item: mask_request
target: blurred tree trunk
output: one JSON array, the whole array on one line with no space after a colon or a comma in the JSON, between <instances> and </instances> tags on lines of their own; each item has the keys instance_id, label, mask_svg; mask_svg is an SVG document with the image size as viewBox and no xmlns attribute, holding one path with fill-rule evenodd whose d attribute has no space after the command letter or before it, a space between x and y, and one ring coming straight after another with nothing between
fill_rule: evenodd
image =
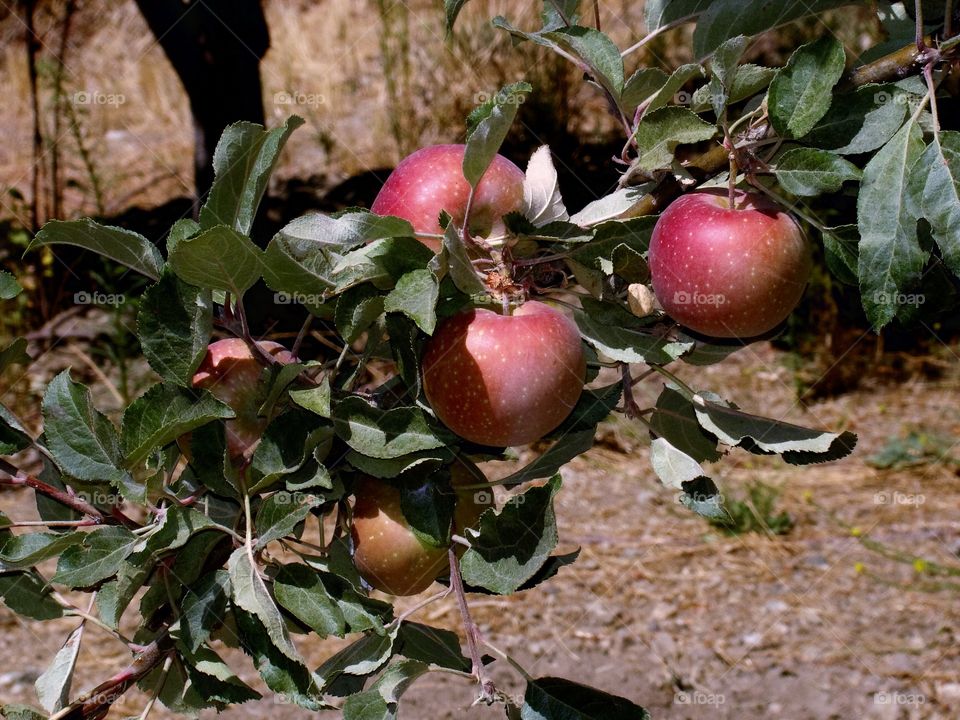
<instances>
[{"instance_id":1,"label":"blurred tree trunk","mask_svg":"<svg viewBox=\"0 0 960 720\"><path fill-rule=\"evenodd\" d=\"M194 123L195 147L194 159L196 190L198 199L207 192L213 179L212 158L216 144L224 128L231 123L242 120L263 124L265 120L259 64L270 45L269 32L260 0L136 0L138 7L178 75L188 95Z\"/></svg>"}]
</instances>

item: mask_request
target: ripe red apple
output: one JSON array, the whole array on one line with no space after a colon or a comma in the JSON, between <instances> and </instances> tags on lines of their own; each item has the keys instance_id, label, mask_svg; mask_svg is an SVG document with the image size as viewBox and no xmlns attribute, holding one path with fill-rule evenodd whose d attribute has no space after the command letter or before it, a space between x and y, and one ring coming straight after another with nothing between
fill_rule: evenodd
<instances>
[{"instance_id":1,"label":"ripe red apple","mask_svg":"<svg viewBox=\"0 0 960 720\"><path fill-rule=\"evenodd\" d=\"M237 417L226 420L226 442L230 457L238 462L249 458L249 450L261 439L268 420L259 416L258 411L266 397L266 388L260 387L259 380L265 364L262 358L254 357L245 341L239 338L228 338L211 343L204 358L193 377L193 387L207 389L219 400L233 409ZM256 344L265 352L285 364L295 361L294 356L280 344L269 341L260 341Z\"/></svg>"},{"instance_id":2,"label":"ripe red apple","mask_svg":"<svg viewBox=\"0 0 960 720\"><path fill-rule=\"evenodd\" d=\"M409 221L417 234L443 234L438 218L442 210L448 212L459 227L463 225L470 187L461 170L466 145L448 144L425 147L406 157L389 176L371 207L373 214L398 216ZM513 163L501 155L496 155L477 186L471 212L470 233L484 237L502 232L501 218L507 213L521 209L524 197L523 190L524 173ZM436 252L440 247L440 239L423 237L421 241Z\"/></svg>"},{"instance_id":3,"label":"ripe red apple","mask_svg":"<svg viewBox=\"0 0 960 720\"><path fill-rule=\"evenodd\" d=\"M458 435L473 442L493 446L513 446L526 444L539 439L558 426L570 413L580 397L585 379L586 361L577 327L567 316L539 302L526 302L509 315L502 315L487 309L472 309L453 316L442 322L426 345L422 360L425 394L440 420Z\"/></svg>"},{"instance_id":4,"label":"ripe red apple","mask_svg":"<svg viewBox=\"0 0 960 720\"><path fill-rule=\"evenodd\" d=\"M704 190L690 193L674 201L662 214L653 231L648 256L654 292L668 315L693 331L718 338L747 338L761 335L773 329L791 313L801 298L811 270L810 248L798 222L763 195L738 191L733 209L725 190Z\"/></svg>"},{"instance_id":5,"label":"ripe red apple","mask_svg":"<svg viewBox=\"0 0 960 720\"><path fill-rule=\"evenodd\" d=\"M395 595L414 595L426 590L448 567L448 548L426 544L419 539L402 513L400 490L394 484L364 476L355 486L356 500L351 531L354 547L354 562L361 576L372 586L381 591ZM453 522L453 533L461 534L464 528L475 526L482 512L493 505L493 494L488 490L456 489L465 485L485 484L486 479L474 465L458 461L451 469L451 483L457 494Z\"/></svg>"}]
</instances>

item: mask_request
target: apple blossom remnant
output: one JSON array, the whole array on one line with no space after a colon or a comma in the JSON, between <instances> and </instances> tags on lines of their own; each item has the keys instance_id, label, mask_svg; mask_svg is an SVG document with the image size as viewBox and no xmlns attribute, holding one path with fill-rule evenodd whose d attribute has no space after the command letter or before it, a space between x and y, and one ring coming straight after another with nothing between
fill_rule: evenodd
<instances>
[{"instance_id":1,"label":"apple blossom remnant","mask_svg":"<svg viewBox=\"0 0 960 720\"><path fill-rule=\"evenodd\" d=\"M586 361L578 329L571 319L545 304L531 301L514 310L512 315L501 315L487 309L473 309L457 314L442 323L427 344L423 357L424 388L427 398L440 420L461 437L483 445L503 447L527 444L543 437L567 418L580 397L585 379Z\"/></svg>"},{"instance_id":2,"label":"apple blossom remnant","mask_svg":"<svg viewBox=\"0 0 960 720\"><path fill-rule=\"evenodd\" d=\"M463 175L462 165L466 146L458 143L425 147L406 157L389 176L371 207L373 214L398 216L409 221L417 234L438 235L444 233L438 221L442 210L446 211L458 226L462 226L471 187ZM502 233L501 219L505 214L522 209L524 173L519 167L501 155L496 155L478 184L471 209L470 232L474 235L483 237ZM440 239L422 236L421 241L436 252L440 247Z\"/></svg>"},{"instance_id":3,"label":"apple blossom remnant","mask_svg":"<svg viewBox=\"0 0 960 720\"><path fill-rule=\"evenodd\" d=\"M803 294L812 266L809 244L797 222L770 200L760 194L737 191L734 208L729 207L727 191L711 189L689 193L673 202L658 220L651 239L648 257L654 291L663 308L672 318L695 332L718 338L747 338L761 335L775 328L793 311Z\"/></svg>"}]
</instances>

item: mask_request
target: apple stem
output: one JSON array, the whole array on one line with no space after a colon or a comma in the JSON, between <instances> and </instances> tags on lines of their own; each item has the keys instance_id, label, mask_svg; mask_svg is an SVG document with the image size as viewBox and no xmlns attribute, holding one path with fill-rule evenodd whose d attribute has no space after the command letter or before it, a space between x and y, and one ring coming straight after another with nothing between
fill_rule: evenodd
<instances>
[{"instance_id":1,"label":"apple stem","mask_svg":"<svg viewBox=\"0 0 960 720\"><path fill-rule=\"evenodd\" d=\"M621 374L623 386L623 394L624 406L623 411L627 418L632 419L636 419L640 417L640 408L633 395L633 380L628 363L621 363Z\"/></svg>"},{"instance_id":2,"label":"apple stem","mask_svg":"<svg viewBox=\"0 0 960 720\"><path fill-rule=\"evenodd\" d=\"M313 322L313 314L308 312L304 322L296 338L291 350L291 353L295 358L298 357L299 351L304 340Z\"/></svg>"},{"instance_id":3,"label":"apple stem","mask_svg":"<svg viewBox=\"0 0 960 720\"><path fill-rule=\"evenodd\" d=\"M952 20L953 22L953 0L946 0L945 9L945 15L944 36L949 39L953 33Z\"/></svg>"},{"instance_id":4,"label":"apple stem","mask_svg":"<svg viewBox=\"0 0 960 720\"><path fill-rule=\"evenodd\" d=\"M921 53L925 52L927 48L924 37L923 26L924 25L923 14L922 0L915 0L916 46Z\"/></svg>"},{"instance_id":5,"label":"apple stem","mask_svg":"<svg viewBox=\"0 0 960 720\"><path fill-rule=\"evenodd\" d=\"M471 616L461 575L459 562L455 550L452 546L448 551L450 570L450 585L457 598L472 662L472 672L481 688L480 700L488 705L495 701L496 691L493 681L486 677L479 646L483 641L479 630Z\"/></svg>"}]
</instances>

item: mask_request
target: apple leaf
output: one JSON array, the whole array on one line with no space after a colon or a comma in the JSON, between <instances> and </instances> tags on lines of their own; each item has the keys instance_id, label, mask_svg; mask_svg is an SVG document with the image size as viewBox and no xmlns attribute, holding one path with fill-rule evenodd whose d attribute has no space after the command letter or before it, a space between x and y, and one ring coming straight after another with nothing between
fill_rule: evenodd
<instances>
[{"instance_id":1,"label":"apple leaf","mask_svg":"<svg viewBox=\"0 0 960 720\"><path fill-rule=\"evenodd\" d=\"M11 341L7 346L0 350L0 373L12 365L29 365L32 361L32 359L26 350L28 345L26 338L20 337Z\"/></svg>"},{"instance_id":2,"label":"apple leaf","mask_svg":"<svg viewBox=\"0 0 960 720\"><path fill-rule=\"evenodd\" d=\"M621 218L640 201L653 186L653 184L620 188L613 192L590 203L570 218L571 222L582 227L590 227Z\"/></svg>"},{"instance_id":3,"label":"apple leaf","mask_svg":"<svg viewBox=\"0 0 960 720\"><path fill-rule=\"evenodd\" d=\"M521 720L651 720L647 711L628 700L566 679L551 677L543 677L528 680L520 715Z\"/></svg>"},{"instance_id":4,"label":"apple leaf","mask_svg":"<svg viewBox=\"0 0 960 720\"><path fill-rule=\"evenodd\" d=\"M651 464L660 481L667 487L682 490L685 484L693 481L706 475L699 463L693 458L675 447L666 439L659 437L652 441L651 448Z\"/></svg>"},{"instance_id":5,"label":"apple leaf","mask_svg":"<svg viewBox=\"0 0 960 720\"><path fill-rule=\"evenodd\" d=\"M74 588L85 588L90 587L116 574L124 561L135 549L141 539L125 528L117 526L97 527L87 534L82 545L74 545L68 548L60 555L53 581Z\"/></svg>"},{"instance_id":6,"label":"apple leaf","mask_svg":"<svg viewBox=\"0 0 960 720\"><path fill-rule=\"evenodd\" d=\"M257 566L251 559L252 552L246 547L239 547L230 557L227 563L227 567L230 577L233 602L239 607L256 617L262 624L273 646L287 658L297 663L302 662L298 651L291 641L282 615L270 594Z\"/></svg>"},{"instance_id":7,"label":"apple leaf","mask_svg":"<svg viewBox=\"0 0 960 720\"><path fill-rule=\"evenodd\" d=\"M334 317L334 321L338 331L347 343L353 343L369 328L384 311L384 296L370 284L361 284L347 290L338 297Z\"/></svg>"},{"instance_id":8,"label":"apple leaf","mask_svg":"<svg viewBox=\"0 0 960 720\"><path fill-rule=\"evenodd\" d=\"M469 0L444 0L444 4L446 24L446 34L452 34L458 15Z\"/></svg>"},{"instance_id":9,"label":"apple leaf","mask_svg":"<svg viewBox=\"0 0 960 720\"><path fill-rule=\"evenodd\" d=\"M417 678L430 671L430 667L422 662L411 660L400 660L390 665L371 687L370 689L351 695L343 705L343 720L397 720L397 705L403 693Z\"/></svg>"},{"instance_id":10,"label":"apple leaf","mask_svg":"<svg viewBox=\"0 0 960 720\"><path fill-rule=\"evenodd\" d=\"M393 653L395 643L400 626L395 624L384 634L369 633L329 658L315 671L324 691L342 675L366 676L379 670L388 662Z\"/></svg>"},{"instance_id":11,"label":"apple leaf","mask_svg":"<svg viewBox=\"0 0 960 720\"><path fill-rule=\"evenodd\" d=\"M896 315L900 305L899 298L919 281L928 253L920 246L917 229L917 218L908 208L906 197L911 170L924 150L921 130L915 122L911 122L899 131L896 136L872 158L864 170L858 202L858 225L861 238L858 271L863 306L873 327L878 330L890 322Z\"/></svg>"},{"instance_id":12,"label":"apple leaf","mask_svg":"<svg viewBox=\"0 0 960 720\"><path fill-rule=\"evenodd\" d=\"M352 450L346 455L346 461L357 470L377 478L386 479L391 479L417 468L425 472L431 472L437 470L445 461L449 461L453 456L452 451L446 448L439 448L434 450L422 451L390 459L382 459L372 458Z\"/></svg>"},{"instance_id":13,"label":"apple leaf","mask_svg":"<svg viewBox=\"0 0 960 720\"><path fill-rule=\"evenodd\" d=\"M708 433L701 427L692 402L671 387L664 387L657 401L655 409L650 418L651 429L655 434L683 452L697 462L713 462L719 460L723 455L718 451L716 438Z\"/></svg>"},{"instance_id":14,"label":"apple leaf","mask_svg":"<svg viewBox=\"0 0 960 720\"><path fill-rule=\"evenodd\" d=\"M255 550L260 550L272 541L295 533L297 526L304 522L312 510L323 503L323 498L315 495L296 492L279 491L271 494L260 506L255 520L256 536Z\"/></svg>"},{"instance_id":15,"label":"apple leaf","mask_svg":"<svg viewBox=\"0 0 960 720\"><path fill-rule=\"evenodd\" d=\"M424 544L436 547L448 547L450 540L450 535L456 497L449 487L441 484L435 474L429 476L423 475L404 482L400 486L400 501L402 514L419 540Z\"/></svg>"},{"instance_id":16,"label":"apple leaf","mask_svg":"<svg viewBox=\"0 0 960 720\"><path fill-rule=\"evenodd\" d=\"M780 71L771 83L768 98L769 113L773 127L783 138L803 138L827 114L832 102L832 90L842 75L845 67L845 52L842 44L831 35L825 35L819 39L801 47L791 56L785 68Z\"/></svg>"},{"instance_id":17,"label":"apple leaf","mask_svg":"<svg viewBox=\"0 0 960 720\"><path fill-rule=\"evenodd\" d=\"M170 385L156 384L133 402L124 412L121 433L121 445L126 466L131 467L138 465L156 449L172 442L182 435L211 421L235 417L233 410L206 391L194 391Z\"/></svg>"},{"instance_id":18,"label":"apple leaf","mask_svg":"<svg viewBox=\"0 0 960 720\"><path fill-rule=\"evenodd\" d=\"M445 439L439 436L428 426L426 414L416 407L400 407L389 410L380 409L358 396L348 396L333 407L333 419L337 435L356 451L374 458L383 459L397 458L413 452L438 448L445 446Z\"/></svg>"},{"instance_id":19,"label":"apple leaf","mask_svg":"<svg viewBox=\"0 0 960 720\"><path fill-rule=\"evenodd\" d=\"M27 569L57 555L70 546L82 544L86 534L80 531L65 533L43 532L33 532L12 536L8 536L6 542L0 534L0 571Z\"/></svg>"},{"instance_id":20,"label":"apple leaf","mask_svg":"<svg viewBox=\"0 0 960 720\"><path fill-rule=\"evenodd\" d=\"M185 591L180 610L180 622L181 640L191 652L195 652L209 637L213 629L222 622L226 608L227 601L231 591L228 573L221 569L209 574Z\"/></svg>"},{"instance_id":21,"label":"apple leaf","mask_svg":"<svg viewBox=\"0 0 960 720\"><path fill-rule=\"evenodd\" d=\"M169 262L174 271L182 280L197 287L229 292L238 298L259 279L263 271L262 260L263 253L249 238L226 225L214 225L194 237L178 242L169 255Z\"/></svg>"},{"instance_id":22,"label":"apple leaf","mask_svg":"<svg viewBox=\"0 0 960 720\"><path fill-rule=\"evenodd\" d=\"M39 702L49 713L54 714L66 705L69 701L69 694L84 631L84 626L80 625L70 633L65 641L56 654L51 664L36 680L35 687Z\"/></svg>"},{"instance_id":23,"label":"apple leaf","mask_svg":"<svg viewBox=\"0 0 960 720\"><path fill-rule=\"evenodd\" d=\"M569 215L564 205L559 186L557 173L549 146L543 145L536 150L528 162L524 180L524 197L523 214L535 227L540 228L552 222L569 220Z\"/></svg>"},{"instance_id":24,"label":"apple leaf","mask_svg":"<svg viewBox=\"0 0 960 720\"><path fill-rule=\"evenodd\" d=\"M513 593L536 573L547 561L558 540L553 498L561 485L561 476L555 475L547 484L529 489L520 495L512 496L499 514L490 509L482 515L479 524L479 531L467 530L471 546L461 559L461 570L464 582L481 587L501 595Z\"/></svg>"},{"instance_id":25,"label":"apple leaf","mask_svg":"<svg viewBox=\"0 0 960 720\"><path fill-rule=\"evenodd\" d=\"M702 66L695 63L681 65L671 74L665 84L650 98L644 114L645 116L672 103L677 103L677 94L690 80L704 78L704 70Z\"/></svg>"},{"instance_id":26,"label":"apple leaf","mask_svg":"<svg viewBox=\"0 0 960 720\"><path fill-rule=\"evenodd\" d=\"M431 336L436 326L436 306L439 295L439 283L431 271L426 269L417 269L404 274L383 301L385 312L400 312L413 320L424 333Z\"/></svg>"},{"instance_id":27,"label":"apple leaf","mask_svg":"<svg viewBox=\"0 0 960 720\"><path fill-rule=\"evenodd\" d=\"M464 176L472 187L476 187L500 148L516 116L519 106L532 89L531 84L524 82L518 82L504 87L491 98L473 111L468 118L468 134L462 166Z\"/></svg>"},{"instance_id":28,"label":"apple leaf","mask_svg":"<svg viewBox=\"0 0 960 720\"><path fill-rule=\"evenodd\" d=\"M543 33L543 37L554 43L563 50L581 59L587 67L589 73L597 83L606 88L613 98L619 99L623 93L624 83L624 65L619 49L608 36L595 28L583 26L570 26Z\"/></svg>"},{"instance_id":29,"label":"apple leaf","mask_svg":"<svg viewBox=\"0 0 960 720\"><path fill-rule=\"evenodd\" d=\"M322 638L332 635L342 637L345 632L345 622L343 614L335 600L328 593L319 574L304 564L291 563L282 566L274 579L274 592L279 604Z\"/></svg>"},{"instance_id":30,"label":"apple leaf","mask_svg":"<svg viewBox=\"0 0 960 720\"><path fill-rule=\"evenodd\" d=\"M886 144L902 126L908 110L905 93L891 85L868 85L836 99L827 113L804 139L805 143L830 150L841 155L851 155L872 152Z\"/></svg>"},{"instance_id":31,"label":"apple leaf","mask_svg":"<svg viewBox=\"0 0 960 720\"><path fill-rule=\"evenodd\" d=\"M26 618L41 621L59 618L64 616L64 608L52 598L53 588L35 571L30 570L22 572L13 572L0 574L0 597L11 611Z\"/></svg>"},{"instance_id":32,"label":"apple leaf","mask_svg":"<svg viewBox=\"0 0 960 720\"><path fill-rule=\"evenodd\" d=\"M194 373L205 355L212 328L212 304L210 293L185 283L172 273L166 271L157 284L147 289L141 298L137 321L137 336L140 341L143 352L152 369L165 380L186 387L190 385Z\"/></svg>"},{"instance_id":33,"label":"apple leaf","mask_svg":"<svg viewBox=\"0 0 960 720\"><path fill-rule=\"evenodd\" d=\"M255 665L268 688L288 701L315 712L329 707L323 702L316 676L299 660L292 660L273 644L266 628L256 615L235 607L232 613L235 617L238 631L237 635L245 652L252 657ZM236 552L246 552L243 548Z\"/></svg>"},{"instance_id":34,"label":"apple leaf","mask_svg":"<svg viewBox=\"0 0 960 720\"><path fill-rule=\"evenodd\" d=\"M198 695L206 703L220 709L232 704L240 704L248 701L260 699L262 696L239 679L225 662L210 647L200 647L193 651L182 655L189 680L189 689L185 692Z\"/></svg>"},{"instance_id":35,"label":"apple leaf","mask_svg":"<svg viewBox=\"0 0 960 720\"><path fill-rule=\"evenodd\" d=\"M618 362L666 364L675 360L693 347L693 343L674 341L652 331L630 326L637 320L625 310L622 310L622 322L601 322L597 317L582 310L576 310L574 314L574 319L584 339L598 351L610 359Z\"/></svg>"},{"instance_id":36,"label":"apple leaf","mask_svg":"<svg viewBox=\"0 0 960 720\"><path fill-rule=\"evenodd\" d=\"M0 300L9 300L18 296L24 290L12 274L4 270L0 270Z\"/></svg>"},{"instance_id":37,"label":"apple leaf","mask_svg":"<svg viewBox=\"0 0 960 720\"><path fill-rule=\"evenodd\" d=\"M0 402L0 455L11 455L29 446L32 442L31 438L15 416Z\"/></svg>"},{"instance_id":38,"label":"apple leaf","mask_svg":"<svg viewBox=\"0 0 960 720\"><path fill-rule=\"evenodd\" d=\"M283 293L284 298L291 297L307 307L314 315L325 298L325 294L334 288L333 269L341 257L335 251L312 239L287 234L288 225L271 239L262 257L263 277L268 287L279 293Z\"/></svg>"},{"instance_id":39,"label":"apple leaf","mask_svg":"<svg viewBox=\"0 0 960 720\"><path fill-rule=\"evenodd\" d=\"M826 462L839 459L851 453L856 443L856 435L850 432L833 433L803 427L781 421L748 414L711 393L700 393L692 397L697 419L703 428L718 438L720 442L733 447L739 446L759 454L780 454L789 463L797 465Z\"/></svg>"},{"instance_id":40,"label":"apple leaf","mask_svg":"<svg viewBox=\"0 0 960 720\"><path fill-rule=\"evenodd\" d=\"M803 197L814 197L824 193L838 192L845 181L861 179L861 171L849 161L828 151L811 148L796 148L782 155L777 163L776 176L781 185L790 193Z\"/></svg>"},{"instance_id":41,"label":"apple leaf","mask_svg":"<svg viewBox=\"0 0 960 720\"><path fill-rule=\"evenodd\" d=\"M639 153L635 163L639 169L650 171L671 167L676 149L681 144L694 143L711 139L717 132L716 127L685 108L674 106L667 106L646 115L637 126L635 136Z\"/></svg>"},{"instance_id":42,"label":"apple leaf","mask_svg":"<svg viewBox=\"0 0 960 720\"><path fill-rule=\"evenodd\" d=\"M305 389L290 390L289 395L294 403L306 409L323 418L329 419L332 415L331 406L331 390L329 377L325 374L318 386Z\"/></svg>"},{"instance_id":43,"label":"apple leaf","mask_svg":"<svg viewBox=\"0 0 960 720\"><path fill-rule=\"evenodd\" d=\"M93 406L89 389L79 383L74 383L70 378L68 369L55 377L47 387L42 404L45 435L48 449L60 468L69 475L81 480L98 481L108 481L117 486L128 482L130 478L120 466L122 461L118 434L113 424Z\"/></svg>"},{"instance_id":44,"label":"apple leaf","mask_svg":"<svg viewBox=\"0 0 960 720\"><path fill-rule=\"evenodd\" d=\"M425 268L434 256L433 252L420 242L412 237L400 237L377 240L354 250L338 259L333 269L336 292L340 292L359 283L370 282L380 289L386 290L394 287L398 279L410 271Z\"/></svg>"},{"instance_id":45,"label":"apple leaf","mask_svg":"<svg viewBox=\"0 0 960 720\"><path fill-rule=\"evenodd\" d=\"M390 348L402 381L407 390L407 397L418 398L421 393L422 377L420 365L421 349L421 336L415 323L403 314L387 314L385 326L390 342Z\"/></svg>"},{"instance_id":46,"label":"apple leaf","mask_svg":"<svg viewBox=\"0 0 960 720\"><path fill-rule=\"evenodd\" d=\"M553 476L570 461L592 448L594 443L595 426L576 432L571 432L557 438L553 445L528 465L503 479L499 482L509 488L531 480Z\"/></svg>"},{"instance_id":47,"label":"apple leaf","mask_svg":"<svg viewBox=\"0 0 960 720\"><path fill-rule=\"evenodd\" d=\"M401 625L395 646L395 652L403 657L440 667L469 672L472 664L463 654L458 635L452 631L428 626L413 622L404 621Z\"/></svg>"},{"instance_id":48,"label":"apple leaf","mask_svg":"<svg viewBox=\"0 0 960 720\"><path fill-rule=\"evenodd\" d=\"M628 108L635 108L659 91L667 82L670 76L658 68L652 68L640 67L625 83L621 99L622 104Z\"/></svg>"},{"instance_id":49,"label":"apple leaf","mask_svg":"<svg viewBox=\"0 0 960 720\"><path fill-rule=\"evenodd\" d=\"M348 251L372 241L397 237L414 237L414 230L409 221L398 217L377 215L365 210L350 209L333 216L320 213L311 213L292 220L280 231L285 237L308 241L339 251Z\"/></svg>"},{"instance_id":50,"label":"apple leaf","mask_svg":"<svg viewBox=\"0 0 960 720\"><path fill-rule=\"evenodd\" d=\"M960 133L953 131L941 132L932 144L935 153L934 160L928 170L928 175L924 186L922 204L922 213L930 223L933 236L939 247L945 264L955 275L960 275Z\"/></svg>"},{"instance_id":51,"label":"apple leaf","mask_svg":"<svg viewBox=\"0 0 960 720\"><path fill-rule=\"evenodd\" d=\"M39 711L29 706L18 704L5 704L0 706L0 715L7 720L47 720L49 717L49 713Z\"/></svg>"},{"instance_id":52,"label":"apple leaf","mask_svg":"<svg viewBox=\"0 0 960 720\"><path fill-rule=\"evenodd\" d=\"M703 11L698 21L693 40L695 57L700 58L707 56L729 38L739 35L752 36L810 15L815 15L850 4L862 4L865 0L783 0L777 3L766 0L714 0L708 3L697 3L697 9Z\"/></svg>"},{"instance_id":53,"label":"apple leaf","mask_svg":"<svg viewBox=\"0 0 960 720\"><path fill-rule=\"evenodd\" d=\"M830 272L843 283L854 286L858 285L858 253L859 233L857 225L845 225L832 228L826 228L822 235L825 260Z\"/></svg>"},{"instance_id":54,"label":"apple leaf","mask_svg":"<svg viewBox=\"0 0 960 720\"><path fill-rule=\"evenodd\" d=\"M153 243L138 233L118 227L104 226L88 218L69 221L53 220L43 226L28 246L27 251L36 247L60 244L72 245L98 253L130 268L155 281L160 279L164 259Z\"/></svg>"},{"instance_id":55,"label":"apple leaf","mask_svg":"<svg viewBox=\"0 0 960 720\"><path fill-rule=\"evenodd\" d=\"M251 493L262 492L281 479L301 469L310 458L313 451L318 445L332 437L330 425L317 415L307 410L295 408L273 419L267 427L261 440L252 457L247 481Z\"/></svg>"},{"instance_id":56,"label":"apple leaf","mask_svg":"<svg viewBox=\"0 0 960 720\"><path fill-rule=\"evenodd\" d=\"M644 4L645 22L648 33L670 23L678 21L688 17L694 16L706 10L714 0L649 0Z\"/></svg>"},{"instance_id":57,"label":"apple leaf","mask_svg":"<svg viewBox=\"0 0 960 720\"><path fill-rule=\"evenodd\" d=\"M547 435L545 439L559 439L587 430L595 432L597 425L608 417L618 404L622 396L622 381L597 389L585 388L570 415L553 431Z\"/></svg>"},{"instance_id":58,"label":"apple leaf","mask_svg":"<svg viewBox=\"0 0 960 720\"><path fill-rule=\"evenodd\" d=\"M290 116L282 126L267 131L260 125L248 122L238 122L228 126L224 131L215 149L213 160L215 178L199 217L201 228L208 230L221 225L228 226L242 236L249 235L261 200L266 190L268 182L282 150L292 132L305 122L299 116Z\"/></svg>"}]
</instances>

